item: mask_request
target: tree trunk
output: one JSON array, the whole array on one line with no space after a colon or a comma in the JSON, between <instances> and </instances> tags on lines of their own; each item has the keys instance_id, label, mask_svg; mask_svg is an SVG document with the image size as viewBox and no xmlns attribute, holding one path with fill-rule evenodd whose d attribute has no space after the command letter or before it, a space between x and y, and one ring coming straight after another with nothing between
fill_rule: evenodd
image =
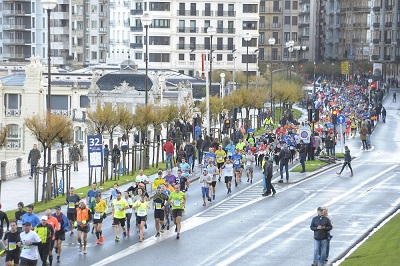
<instances>
[{"instance_id":1,"label":"tree trunk","mask_svg":"<svg viewBox=\"0 0 400 266\"><path fill-rule=\"evenodd\" d=\"M61 143L62 150L61 151L62 161L61 159L62 165L62 185L63 183L62 195L64 196L65 193L68 193L69 190L69 188L67 188L68 190L66 190L65 177L65 172L64 174L65 169L64 164L65 163L64 156L64 143Z\"/></svg>"},{"instance_id":2,"label":"tree trunk","mask_svg":"<svg viewBox=\"0 0 400 266\"><path fill-rule=\"evenodd\" d=\"M43 158L43 172L42 189L42 194L41 201L44 201L45 199L45 192L46 194L45 185L46 181L47 165L46 167L47 160L46 162L47 154L47 149L45 145L46 144L42 143L43 147L45 147L44 149Z\"/></svg>"}]
</instances>

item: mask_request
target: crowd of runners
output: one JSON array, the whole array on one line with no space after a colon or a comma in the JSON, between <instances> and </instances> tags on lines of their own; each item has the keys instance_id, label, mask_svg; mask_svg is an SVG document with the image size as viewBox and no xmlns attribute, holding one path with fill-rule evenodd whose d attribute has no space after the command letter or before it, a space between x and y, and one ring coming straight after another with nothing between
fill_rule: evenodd
<instances>
[{"instance_id":1,"label":"crowd of runners","mask_svg":"<svg viewBox=\"0 0 400 266\"><path fill-rule=\"evenodd\" d=\"M106 217L111 216L107 221L112 223L115 233L115 241L117 242L133 233L137 234L140 242L144 241L147 225L148 211L151 207L154 211L156 237L173 227L176 234L176 239L180 239L182 215L185 211L186 195L190 185L189 179L194 173L196 163L201 169L199 179L201 186L201 198L203 206L218 199L216 191L217 183L221 182L225 183L226 193L231 194L233 189L241 183L253 184L253 172L258 166L263 174L263 195L267 196L276 193L271 181L273 172L280 172L279 183L289 183L289 164L300 163L302 167L301 174L306 171L304 162L323 155L331 155L339 140L360 137L360 149L367 150L372 148L371 134L376 122L381 120L385 123L386 111L381 102L385 91L378 89L372 92L367 87L350 84L344 81L338 82L331 81L319 89L307 101L308 106L319 111L319 122L312 124L307 119L300 124L290 110L286 111L278 123L274 123L275 114L270 110L266 110L264 119L265 133L259 136L254 136L254 130L241 126L230 136L224 135L220 143L209 136L195 135L192 142L179 141L179 147L174 148L176 141L168 140L163 149L167 153L166 167L166 175L161 168L152 185L141 170L133 185L125 191L120 191L116 183L107 203L94 182L85 198L79 198L72 186L65 200L67 207L66 213L61 212L61 206L57 206L52 210L46 210L45 215L39 218L35 213L32 205L25 207L22 202L18 202L18 210L10 222L4 213L0 212L1 229L5 220L7 232L0 231L0 236L4 244L0 251L6 254L6 265L35 265L40 260L45 265L52 265L54 260L60 262L62 258L62 243L68 235L73 238L76 232L78 241L78 251L87 254L88 234L93 233L99 246L105 242L102 227ZM332 122L332 113L335 109L345 116L344 131L340 132ZM308 142L299 137L300 127L309 126L314 130ZM156 191L150 198L148 188L151 184ZM346 148L347 157L351 156Z\"/></svg>"}]
</instances>

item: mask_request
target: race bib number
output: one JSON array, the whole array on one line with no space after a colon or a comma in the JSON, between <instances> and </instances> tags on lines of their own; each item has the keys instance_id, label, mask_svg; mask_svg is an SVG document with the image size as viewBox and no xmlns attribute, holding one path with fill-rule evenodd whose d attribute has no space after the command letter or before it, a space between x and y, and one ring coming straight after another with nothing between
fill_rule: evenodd
<instances>
[{"instance_id":1,"label":"race bib number","mask_svg":"<svg viewBox=\"0 0 400 266\"><path fill-rule=\"evenodd\" d=\"M223 158L223 156L218 156L218 160L222 160Z\"/></svg>"},{"instance_id":2,"label":"race bib number","mask_svg":"<svg viewBox=\"0 0 400 266\"><path fill-rule=\"evenodd\" d=\"M137 212L138 216L145 216L146 215L146 211L144 210L138 210L138 214Z\"/></svg>"},{"instance_id":3,"label":"race bib number","mask_svg":"<svg viewBox=\"0 0 400 266\"><path fill-rule=\"evenodd\" d=\"M163 204L160 203L156 203L156 209L160 209L163 207L161 205Z\"/></svg>"},{"instance_id":4,"label":"race bib number","mask_svg":"<svg viewBox=\"0 0 400 266\"><path fill-rule=\"evenodd\" d=\"M68 207L68 208L73 209L75 208L75 202L69 202Z\"/></svg>"},{"instance_id":5,"label":"race bib number","mask_svg":"<svg viewBox=\"0 0 400 266\"><path fill-rule=\"evenodd\" d=\"M17 220L17 227L22 227L22 220Z\"/></svg>"},{"instance_id":6,"label":"race bib number","mask_svg":"<svg viewBox=\"0 0 400 266\"><path fill-rule=\"evenodd\" d=\"M31 248L30 244L28 247L28 245L24 245L23 248L23 249L28 250L32 249Z\"/></svg>"},{"instance_id":7,"label":"race bib number","mask_svg":"<svg viewBox=\"0 0 400 266\"><path fill-rule=\"evenodd\" d=\"M94 219L100 219L101 217L101 213L99 212L95 212L94 217Z\"/></svg>"},{"instance_id":8,"label":"race bib number","mask_svg":"<svg viewBox=\"0 0 400 266\"><path fill-rule=\"evenodd\" d=\"M181 205L181 201L179 200L174 200L173 204L174 202L174 206L179 207Z\"/></svg>"},{"instance_id":9,"label":"race bib number","mask_svg":"<svg viewBox=\"0 0 400 266\"><path fill-rule=\"evenodd\" d=\"M121 206L120 204L116 204L115 207L116 210L120 210Z\"/></svg>"},{"instance_id":10,"label":"race bib number","mask_svg":"<svg viewBox=\"0 0 400 266\"><path fill-rule=\"evenodd\" d=\"M8 246L9 251L15 250L17 246L17 243L15 242L10 242L9 241Z\"/></svg>"},{"instance_id":11,"label":"race bib number","mask_svg":"<svg viewBox=\"0 0 400 266\"><path fill-rule=\"evenodd\" d=\"M228 152L228 156L232 156L234 154L232 152Z\"/></svg>"}]
</instances>

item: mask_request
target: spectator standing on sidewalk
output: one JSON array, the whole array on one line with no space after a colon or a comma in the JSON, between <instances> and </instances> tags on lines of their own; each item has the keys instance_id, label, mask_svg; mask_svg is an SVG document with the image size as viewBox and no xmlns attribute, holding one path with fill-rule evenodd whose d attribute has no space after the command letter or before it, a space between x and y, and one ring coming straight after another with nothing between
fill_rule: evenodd
<instances>
[{"instance_id":1,"label":"spectator standing on sidewalk","mask_svg":"<svg viewBox=\"0 0 400 266\"><path fill-rule=\"evenodd\" d=\"M174 145L171 138L168 138L167 142L163 145L163 149L166 154L166 169L171 169L174 167L173 163L174 149Z\"/></svg>"},{"instance_id":2,"label":"spectator standing on sidewalk","mask_svg":"<svg viewBox=\"0 0 400 266\"><path fill-rule=\"evenodd\" d=\"M314 233L314 247L313 262L312 266L317 266L319 262L321 266L325 264L327 246L329 231L332 230L332 225L328 217L324 217L324 211L322 207L317 207L317 216L314 217L311 222L310 228Z\"/></svg>"},{"instance_id":3,"label":"spectator standing on sidewalk","mask_svg":"<svg viewBox=\"0 0 400 266\"><path fill-rule=\"evenodd\" d=\"M78 163L81 158L81 153L79 148L75 142L72 148L71 148L69 156L70 156L70 162L73 162L74 170L74 171L78 171Z\"/></svg>"},{"instance_id":4,"label":"spectator standing on sidewalk","mask_svg":"<svg viewBox=\"0 0 400 266\"><path fill-rule=\"evenodd\" d=\"M291 157L291 153L288 148L287 145L288 144L283 144L283 147L279 154L279 159L280 173L281 179L277 182L282 183L283 183L283 168L285 168L286 176L286 181L288 184L289 180L289 172L288 163Z\"/></svg>"},{"instance_id":5,"label":"spectator standing on sidewalk","mask_svg":"<svg viewBox=\"0 0 400 266\"><path fill-rule=\"evenodd\" d=\"M299 173L305 173L306 170L305 169L306 152L306 147L303 140L300 140L300 144L299 155L300 162L302 169L303 170Z\"/></svg>"},{"instance_id":6,"label":"spectator standing on sidewalk","mask_svg":"<svg viewBox=\"0 0 400 266\"><path fill-rule=\"evenodd\" d=\"M37 144L34 144L32 149L29 153L28 158L28 164L30 164L30 174L29 178L32 179L34 172L34 168L37 167L39 161L41 157L41 153L40 152L37 148Z\"/></svg>"},{"instance_id":7,"label":"spectator standing on sidewalk","mask_svg":"<svg viewBox=\"0 0 400 266\"><path fill-rule=\"evenodd\" d=\"M326 254L325 263L327 263L329 255L330 246L330 242L332 238L332 234L331 236L330 231L328 231L327 245ZM328 208L327 206L323 206L324 214L324 216L328 218L330 221L332 226L333 226L333 222L332 218L328 213Z\"/></svg>"}]
</instances>

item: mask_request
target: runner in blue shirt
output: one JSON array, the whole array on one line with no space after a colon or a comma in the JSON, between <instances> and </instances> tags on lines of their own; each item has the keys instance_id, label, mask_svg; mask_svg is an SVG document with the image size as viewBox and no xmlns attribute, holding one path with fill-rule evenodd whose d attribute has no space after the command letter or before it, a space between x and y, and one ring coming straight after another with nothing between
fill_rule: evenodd
<instances>
[{"instance_id":1,"label":"runner in blue shirt","mask_svg":"<svg viewBox=\"0 0 400 266\"><path fill-rule=\"evenodd\" d=\"M191 166L187 163L185 158L182 158L182 162L179 165L179 169L181 170L182 174L182 176L187 177L188 177L191 171Z\"/></svg>"},{"instance_id":2,"label":"runner in blue shirt","mask_svg":"<svg viewBox=\"0 0 400 266\"><path fill-rule=\"evenodd\" d=\"M235 186L238 186L238 183L240 176L242 168L241 169L242 156L237 149L235 149L235 153L233 154L231 159L233 162L235 177Z\"/></svg>"}]
</instances>

